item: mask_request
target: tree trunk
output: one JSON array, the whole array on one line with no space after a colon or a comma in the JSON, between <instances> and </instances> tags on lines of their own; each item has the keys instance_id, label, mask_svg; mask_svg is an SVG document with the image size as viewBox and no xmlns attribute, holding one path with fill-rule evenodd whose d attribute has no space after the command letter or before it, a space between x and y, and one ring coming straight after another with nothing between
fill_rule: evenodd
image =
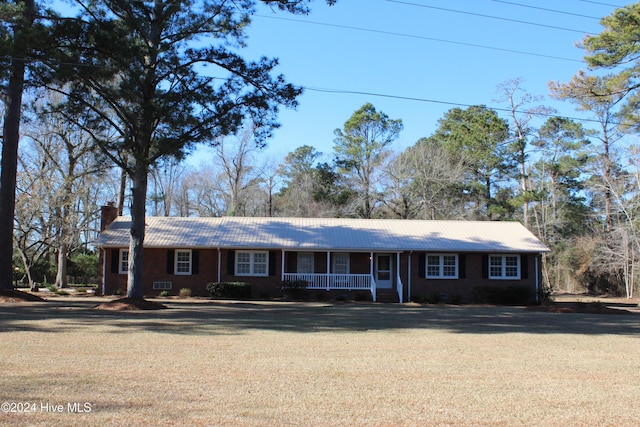
<instances>
[{"instance_id":1,"label":"tree trunk","mask_svg":"<svg viewBox=\"0 0 640 427\"><path fill-rule=\"evenodd\" d=\"M127 297L134 299L143 299L144 291L144 286L143 246L145 235L146 203L146 199L148 180L148 168L143 161L136 160L136 162L133 179L131 215L132 219L130 234L129 263Z\"/></svg>"},{"instance_id":2,"label":"tree trunk","mask_svg":"<svg viewBox=\"0 0 640 427\"><path fill-rule=\"evenodd\" d=\"M33 20L34 0L25 0L21 2L24 7L23 17L15 28L10 77L5 101L6 107L4 119L0 179L0 289L13 289L12 279L13 273L12 261L13 257L13 235L15 208L15 194L17 175L19 133L22 107L22 98L25 76L25 60L28 56L28 48L26 44L24 32L32 25Z\"/></svg>"},{"instance_id":3,"label":"tree trunk","mask_svg":"<svg viewBox=\"0 0 640 427\"><path fill-rule=\"evenodd\" d=\"M117 208L118 206L118 215L121 216L123 215L126 194L127 172L123 167L121 174L119 185L118 202Z\"/></svg>"},{"instance_id":4,"label":"tree trunk","mask_svg":"<svg viewBox=\"0 0 640 427\"><path fill-rule=\"evenodd\" d=\"M68 286L67 277L67 261L68 245L65 243L61 243L58 249L57 260L57 272L56 277L55 286L59 288L64 288Z\"/></svg>"}]
</instances>

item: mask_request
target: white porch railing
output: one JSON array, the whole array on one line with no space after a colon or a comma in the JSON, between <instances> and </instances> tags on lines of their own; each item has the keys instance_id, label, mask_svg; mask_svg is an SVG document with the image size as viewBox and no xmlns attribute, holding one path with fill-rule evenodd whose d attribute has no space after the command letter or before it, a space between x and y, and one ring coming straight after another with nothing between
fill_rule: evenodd
<instances>
[{"instance_id":1,"label":"white porch railing","mask_svg":"<svg viewBox=\"0 0 640 427\"><path fill-rule=\"evenodd\" d=\"M306 289L321 289L330 290L334 289L353 290L370 290L374 302L376 299L376 286L372 274L348 274L294 273L284 273L283 278L285 282L306 281Z\"/></svg>"}]
</instances>

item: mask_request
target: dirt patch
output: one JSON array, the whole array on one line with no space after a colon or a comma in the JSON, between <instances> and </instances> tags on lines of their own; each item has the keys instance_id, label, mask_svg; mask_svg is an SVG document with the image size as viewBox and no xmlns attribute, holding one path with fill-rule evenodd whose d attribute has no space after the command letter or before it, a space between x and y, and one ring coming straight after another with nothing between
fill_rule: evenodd
<instances>
[{"instance_id":1,"label":"dirt patch","mask_svg":"<svg viewBox=\"0 0 640 427\"><path fill-rule=\"evenodd\" d=\"M36 295L20 291L10 289L6 290L0 290L0 302L10 303L29 302L45 302L46 300Z\"/></svg>"},{"instance_id":2,"label":"dirt patch","mask_svg":"<svg viewBox=\"0 0 640 427\"><path fill-rule=\"evenodd\" d=\"M121 298L100 304L94 308L101 310L121 311L130 310L151 310L166 309L166 306L158 302L150 301L142 299Z\"/></svg>"},{"instance_id":3,"label":"dirt patch","mask_svg":"<svg viewBox=\"0 0 640 427\"><path fill-rule=\"evenodd\" d=\"M600 314L613 314L617 315L624 314L640 314L637 305L629 304L618 304L610 305L600 302L551 302L538 306L532 306L527 308L534 311L539 311L555 313L577 313Z\"/></svg>"}]
</instances>

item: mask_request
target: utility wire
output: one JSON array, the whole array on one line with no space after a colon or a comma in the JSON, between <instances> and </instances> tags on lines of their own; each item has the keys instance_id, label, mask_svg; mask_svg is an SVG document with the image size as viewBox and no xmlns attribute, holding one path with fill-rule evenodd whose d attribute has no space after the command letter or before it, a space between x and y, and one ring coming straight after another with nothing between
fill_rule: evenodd
<instances>
[{"instance_id":1,"label":"utility wire","mask_svg":"<svg viewBox=\"0 0 640 427\"><path fill-rule=\"evenodd\" d=\"M573 16L591 19L598 20L598 21L602 18L598 17L590 16L581 14L552 9L535 6L518 3L509 1L499 0L491 0L497 3L501 3L520 7L533 9L545 11L555 13Z\"/></svg>"},{"instance_id":2,"label":"utility wire","mask_svg":"<svg viewBox=\"0 0 640 427\"><path fill-rule=\"evenodd\" d=\"M388 2L405 5L449 12L474 16L505 21L548 28L565 31L573 32L583 34L590 34L590 31L578 30L569 28L543 24L520 20L513 19L490 15L488 15L472 12L458 10L439 7L413 3L407 1L395 0L384 0Z\"/></svg>"},{"instance_id":3,"label":"utility wire","mask_svg":"<svg viewBox=\"0 0 640 427\"><path fill-rule=\"evenodd\" d=\"M621 8L625 6L623 6L606 3L594 1L588 0L578 0L580 1L588 3L596 4L600 5L613 7L617 8Z\"/></svg>"},{"instance_id":4,"label":"utility wire","mask_svg":"<svg viewBox=\"0 0 640 427\"><path fill-rule=\"evenodd\" d=\"M491 46L468 43L416 35L406 34L374 29L344 25L327 23L291 18L263 15L253 15L256 17L293 22L338 28L374 33L388 35L410 38L425 40L442 43L452 44L464 46L499 51L519 54L539 57L557 60L572 62L583 63L583 61L575 59L561 57L543 54L512 49L502 48Z\"/></svg>"},{"instance_id":5,"label":"utility wire","mask_svg":"<svg viewBox=\"0 0 640 427\"><path fill-rule=\"evenodd\" d=\"M358 95L395 99L435 104L446 105L457 107L471 107L479 104L473 104L459 103L447 101L436 100L425 98L412 97L363 91L345 90L301 86L301 88L307 91L335 94ZM580 118L550 113L538 112L536 116L548 117L565 118L571 120L585 122L600 123L597 119ZM490 107L486 107L496 111L506 112L510 113L513 112L510 108ZM529 113L531 112L516 110L515 113Z\"/></svg>"}]
</instances>

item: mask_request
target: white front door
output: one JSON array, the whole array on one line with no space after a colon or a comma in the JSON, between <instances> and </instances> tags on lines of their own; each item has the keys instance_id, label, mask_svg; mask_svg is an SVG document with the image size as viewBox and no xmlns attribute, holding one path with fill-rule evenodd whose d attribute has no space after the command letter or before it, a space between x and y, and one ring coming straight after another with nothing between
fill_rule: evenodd
<instances>
[{"instance_id":1,"label":"white front door","mask_svg":"<svg viewBox=\"0 0 640 427\"><path fill-rule=\"evenodd\" d=\"M392 255L388 254L375 254L375 268L374 275L376 283L376 288L392 288L393 284L392 278L393 276L392 259Z\"/></svg>"}]
</instances>

